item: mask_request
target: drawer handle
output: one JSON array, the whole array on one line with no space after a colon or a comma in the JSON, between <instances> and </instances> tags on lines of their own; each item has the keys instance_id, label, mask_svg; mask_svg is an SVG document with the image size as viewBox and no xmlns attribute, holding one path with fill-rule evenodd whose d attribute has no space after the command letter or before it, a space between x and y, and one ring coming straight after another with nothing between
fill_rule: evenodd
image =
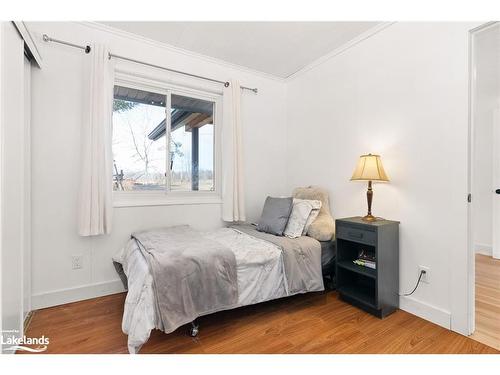
<instances>
[{"instance_id":1,"label":"drawer handle","mask_svg":"<svg viewBox=\"0 0 500 375\"><path fill-rule=\"evenodd\" d=\"M353 232L348 232L349 237L356 238L361 238L359 239L363 238L363 233Z\"/></svg>"}]
</instances>

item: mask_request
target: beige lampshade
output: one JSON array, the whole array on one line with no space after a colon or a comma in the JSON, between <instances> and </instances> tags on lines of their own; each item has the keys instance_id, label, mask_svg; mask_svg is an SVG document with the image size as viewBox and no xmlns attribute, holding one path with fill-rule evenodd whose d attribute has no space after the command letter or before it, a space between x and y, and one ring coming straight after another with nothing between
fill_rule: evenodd
<instances>
[{"instance_id":1,"label":"beige lampshade","mask_svg":"<svg viewBox=\"0 0 500 375\"><path fill-rule=\"evenodd\" d=\"M374 181L390 181L383 167L380 156L376 155L369 154L367 155L361 155L358 161L357 165L351 178L351 180Z\"/></svg>"}]
</instances>

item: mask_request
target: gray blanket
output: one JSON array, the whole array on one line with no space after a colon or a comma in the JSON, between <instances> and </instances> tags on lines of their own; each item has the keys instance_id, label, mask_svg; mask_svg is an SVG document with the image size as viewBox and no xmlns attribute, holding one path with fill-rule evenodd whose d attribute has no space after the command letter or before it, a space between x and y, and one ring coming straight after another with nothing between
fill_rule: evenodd
<instances>
[{"instance_id":1,"label":"gray blanket","mask_svg":"<svg viewBox=\"0 0 500 375\"><path fill-rule=\"evenodd\" d=\"M238 294L236 260L233 252L219 243L208 239L188 226L177 226L135 233L131 236L136 240L145 257L148 261L153 279L156 307L162 325L161 329L167 333L173 332L178 327L192 321L199 316L235 307L238 303Z\"/></svg>"},{"instance_id":2,"label":"gray blanket","mask_svg":"<svg viewBox=\"0 0 500 375\"><path fill-rule=\"evenodd\" d=\"M287 237L277 236L263 232L258 232L255 226L248 224L236 224L229 226L235 229L254 237L273 243L282 249L285 272L289 294L293 294L324 290L321 260L321 246L320 242L310 237L303 236L298 238L291 239Z\"/></svg>"}]
</instances>

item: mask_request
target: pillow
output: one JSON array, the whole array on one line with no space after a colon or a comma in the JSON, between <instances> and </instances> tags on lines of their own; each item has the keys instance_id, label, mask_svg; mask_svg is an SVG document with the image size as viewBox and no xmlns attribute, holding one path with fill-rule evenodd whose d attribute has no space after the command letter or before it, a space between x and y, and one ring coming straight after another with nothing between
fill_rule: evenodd
<instances>
[{"instance_id":1,"label":"pillow","mask_svg":"<svg viewBox=\"0 0 500 375\"><path fill-rule=\"evenodd\" d=\"M335 226L333 218L330 213L328 193L325 189L313 186L301 188L296 188L293 193L294 198L314 200L320 200L322 204L317 217L308 228L307 235L320 241L330 241L334 235L335 231Z\"/></svg>"},{"instance_id":2,"label":"pillow","mask_svg":"<svg viewBox=\"0 0 500 375\"><path fill-rule=\"evenodd\" d=\"M306 235L311 225L319 215L320 209L322 206L322 202L318 200L308 200L311 204L313 208L312 207L311 213L310 213L303 230L302 235ZM301 199L296 199L299 200Z\"/></svg>"},{"instance_id":3,"label":"pillow","mask_svg":"<svg viewBox=\"0 0 500 375\"><path fill-rule=\"evenodd\" d=\"M285 229L292 209L293 201L293 197L281 198L276 198L268 196L266 199L263 209L261 217L257 225L257 230L275 235L282 236Z\"/></svg>"},{"instance_id":4,"label":"pillow","mask_svg":"<svg viewBox=\"0 0 500 375\"><path fill-rule=\"evenodd\" d=\"M284 232L284 235L290 238L296 238L301 236L303 232L308 219L313 208L311 201L307 200L297 199L293 199L293 204L292 211Z\"/></svg>"}]
</instances>

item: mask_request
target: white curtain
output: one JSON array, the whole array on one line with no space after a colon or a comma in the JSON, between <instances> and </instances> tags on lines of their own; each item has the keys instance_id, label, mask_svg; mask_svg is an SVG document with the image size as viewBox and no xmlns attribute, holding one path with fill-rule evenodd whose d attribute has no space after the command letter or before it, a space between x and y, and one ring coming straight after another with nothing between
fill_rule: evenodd
<instances>
[{"instance_id":1,"label":"white curtain","mask_svg":"<svg viewBox=\"0 0 500 375\"><path fill-rule=\"evenodd\" d=\"M231 80L229 87L224 87L223 100L222 150L223 176L222 197L223 201L222 206L222 217L225 222L245 221L244 191L243 182L243 163L241 109L241 90L239 82Z\"/></svg>"},{"instance_id":2,"label":"white curtain","mask_svg":"<svg viewBox=\"0 0 500 375\"><path fill-rule=\"evenodd\" d=\"M96 43L91 50L91 56L87 57L89 64L89 80L87 80L89 86L88 103L85 103L85 113L81 137L82 143L82 156L79 207L79 235L84 236L91 236L110 233L112 217L112 118L114 71L113 61L108 58L108 47Z\"/></svg>"}]
</instances>

